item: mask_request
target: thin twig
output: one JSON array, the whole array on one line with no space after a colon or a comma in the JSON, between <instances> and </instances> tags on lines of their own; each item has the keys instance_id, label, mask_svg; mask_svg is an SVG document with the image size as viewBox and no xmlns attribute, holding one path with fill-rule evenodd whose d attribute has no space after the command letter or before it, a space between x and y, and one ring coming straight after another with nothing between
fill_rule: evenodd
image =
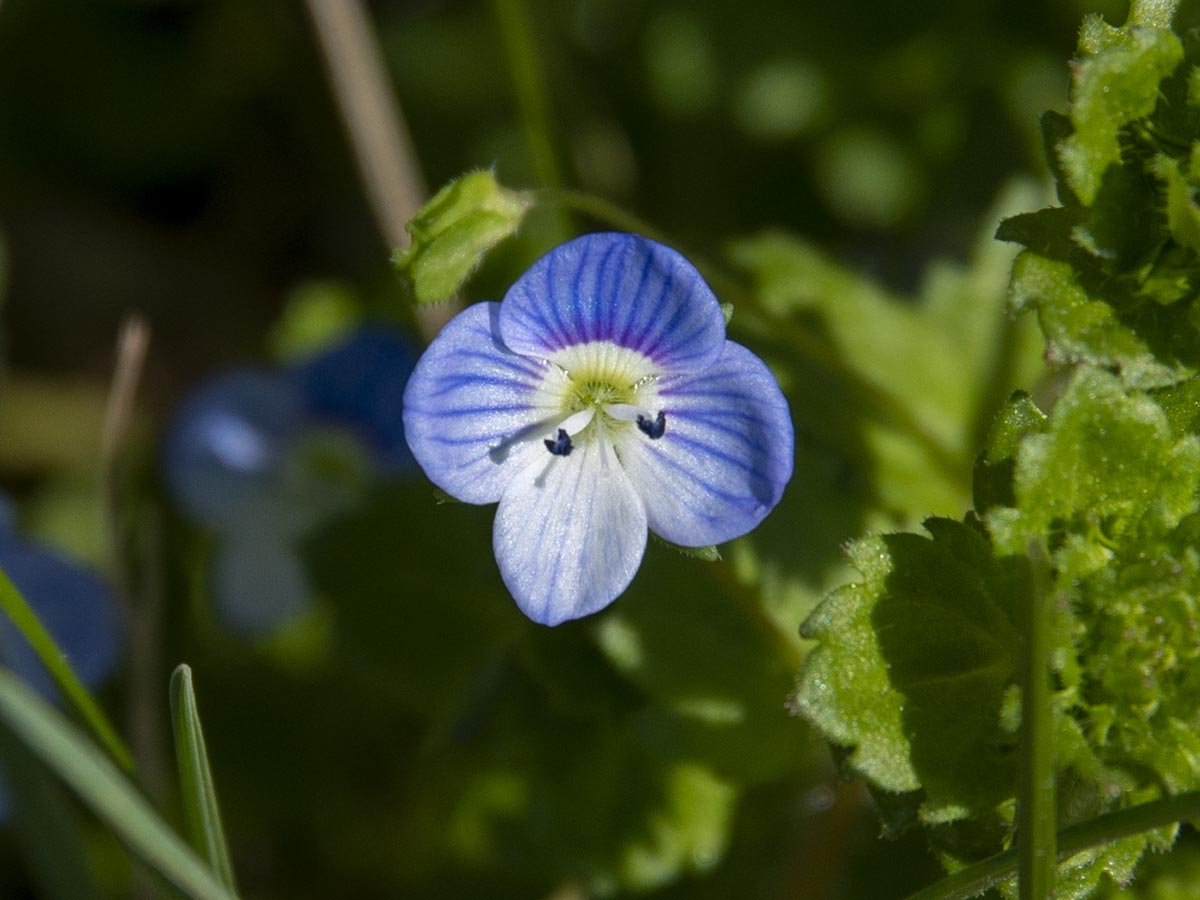
<instances>
[{"instance_id":1,"label":"thin twig","mask_svg":"<svg viewBox=\"0 0 1200 900\"><path fill-rule=\"evenodd\" d=\"M159 728L160 672L159 645L161 618L153 590L145 590L145 572L157 570L157 561L145 545L150 536L140 532L134 546L124 467L129 434L135 417L137 396L151 340L151 330L143 318L134 315L124 321L118 338L115 369L107 404L100 448L102 487L110 567L124 613L130 648L129 693L129 729L132 748L142 781L153 796L160 797L166 792L166 768L161 758L162 736ZM134 558L142 563L142 576L135 573Z\"/></svg>"},{"instance_id":2,"label":"thin twig","mask_svg":"<svg viewBox=\"0 0 1200 900\"><path fill-rule=\"evenodd\" d=\"M125 319L118 337L115 370L106 406L100 446L101 482L110 564L122 602L128 603L133 581L127 564L126 545L121 508L123 479L121 469L123 454L136 408L136 397L150 342L150 328L144 320L135 315Z\"/></svg>"},{"instance_id":3,"label":"thin twig","mask_svg":"<svg viewBox=\"0 0 1200 900\"><path fill-rule=\"evenodd\" d=\"M361 0L307 0L307 5L329 77L359 169L365 192L384 240L392 248L406 248L410 243L405 225L419 211L428 194L413 144L394 91L390 88L382 56ZM445 322L461 308L461 301L453 300L443 304L415 308L419 328L426 339L431 339Z\"/></svg>"}]
</instances>

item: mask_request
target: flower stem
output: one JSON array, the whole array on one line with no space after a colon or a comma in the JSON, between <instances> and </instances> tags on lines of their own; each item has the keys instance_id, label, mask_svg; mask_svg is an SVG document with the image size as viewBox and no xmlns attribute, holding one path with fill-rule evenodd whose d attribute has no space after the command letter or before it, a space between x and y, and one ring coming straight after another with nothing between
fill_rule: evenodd
<instances>
[{"instance_id":1,"label":"flower stem","mask_svg":"<svg viewBox=\"0 0 1200 900\"><path fill-rule=\"evenodd\" d=\"M1061 862L1087 849L1186 820L1200 818L1200 790L1114 812L1066 828L1057 834L1057 859ZM909 896L906 900L967 900L999 885L1016 874L1018 867L1018 850L1013 848L955 872L940 881Z\"/></svg>"},{"instance_id":2,"label":"flower stem","mask_svg":"<svg viewBox=\"0 0 1200 900\"><path fill-rule=\"evenodd\" d=\"M1056 796L1055 783L1053 702L1048 675L1050 610L1043 548L1039 540L1032 540L1027 549L1030 572L1030 588L1027 596L1024 650L1022 670L1022 715L1016 837L1019 861L1019 900L1047 900L1053 895L1056 872Z\"/></svg>"},{"instance_id":3,"label":"flower stem","mask_svg":"<svg viewBox=\"0 0 1200 900\"><path fill-rule=\"evenodd\" d=\"M418 158L398 100L389 83L385 65L368 13L360 0L306 0L309 14L358 168L365 193L385 244L391 248L408 247L409 237L405 225L415 215L428 197ZM414 311L421 334L429 341L445 322L461 308L461 300L454 298L445 304L417 306Z\"/></svg>"},{"instance_id":4,"label":"flower stem","mask_svg":"<svg viewBox=\"0 0 1200 900\"><path fill-rule=\"evenodd\" d=\"M530 155L534 175L540 186L560 191L565 183L553 135L549 96L544 72L541 66L536 38L523 0L493 0L493 6L500 30L515 91L518 110L527 148ZM555 227L563 241L571 234L570 223L560 210Z\"/></svg>"}]
</instances>

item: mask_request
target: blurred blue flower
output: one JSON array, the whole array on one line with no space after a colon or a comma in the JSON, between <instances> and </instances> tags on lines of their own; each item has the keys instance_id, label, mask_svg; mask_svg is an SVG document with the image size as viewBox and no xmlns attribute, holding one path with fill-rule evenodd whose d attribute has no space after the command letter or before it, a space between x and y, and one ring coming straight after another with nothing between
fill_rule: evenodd
<instances>
[{"instance_id":1,"label":"blurred blue flower","mask_svg":"<svg viewBox=\"0 0 1200 900\"><path fill-rule=\"evenodd\" d=\"M793 467L793 431L785 398L767 367L753 353L726 338L721 305L695 268L675 251L639 236L595 233L560 246L541 259L514 284L502 302L475 304L451 321L420 358L405 396L404 426L415 457L431 480L453 497L475 504L499 502L494 528L494 548L503 580L521 609L536 622L551 625L599 611L625 590L640 564L649 531L682 546L704 546L730 540L753 529L779 501Z\"/></svg>"},{"instance_id":2,"label":"blurred blue flower","mask_svg":"<svg viewBox=\"0 0 1200 900\"><path fill-rule=\"evenodd\" d=\"M315 356L283 369L246 369L227 372L200 386L183 401L165 435L163 450L164 479L168 491L186 517L215 532L211 589L220 618L232 629L248 636L262 636L289 622L310 607L310 589L298 551L299 541L325 518L353 504L373 472L393 476L416 468L403 436L401 399L415 358L406 343L382 327L369 326L358 329Z\"/></svg>"},{"instance_id":3,"label":"blurred blue flower","mask_svg":"<svg viewBox=\"0 0 1200 900\"><path fill-rule=\"evenodd\" d=\"M116 668L123 645L123 635L118 611L110 590L90 571L47 548L15 535L13 514L7 500L0 497L0 566L33 610L65 655L83 684L90 688L98 687ZM58 693L52 679L25 638L7 616L0 612L0 661L49 701L58 701ZM0 781L0 821L6 820L11 812L6 790Z\"/></svg>"}]
</instances>

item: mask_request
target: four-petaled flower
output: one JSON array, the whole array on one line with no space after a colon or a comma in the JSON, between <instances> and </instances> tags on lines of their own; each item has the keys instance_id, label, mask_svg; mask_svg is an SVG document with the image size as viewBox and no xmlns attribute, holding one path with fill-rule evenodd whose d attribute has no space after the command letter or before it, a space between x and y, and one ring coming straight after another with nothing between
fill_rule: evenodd
<instances>
[{"instance_id":1,"label":"four-petaled flower","mask_svg":"<svg viewBox=\"0 0 1200 900\"><path fill-rule=\"evenodd\" d=\"M409 380L404 399L404 432L415 457L433 482L459 500L478 505L500 501L494 525L494 550L504 582L525 615L550 626L598 611L626 589L641 562L649 530L677 545L696 547L728 541L753 529L779 501L793 467L793 432L786 401L766 365L747 349L727 339L721 305L695 268L677 252L639 236L593 233L558 247L534 264L511 288L502 302L477 303L454 318L426 350Z\"/></svg>"}]
</instances>

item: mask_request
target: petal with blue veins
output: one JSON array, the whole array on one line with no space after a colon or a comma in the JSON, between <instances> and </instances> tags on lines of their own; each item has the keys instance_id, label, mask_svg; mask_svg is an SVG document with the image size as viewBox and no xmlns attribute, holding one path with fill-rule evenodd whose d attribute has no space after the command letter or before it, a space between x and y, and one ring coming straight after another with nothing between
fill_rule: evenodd
<instances>
[{"instance_id":1,"label":"petal with blue veins","mask_svg":"<svg viewBox=\"0 0 1200 900\"><path fill-rule=\"evenodd\" d=\"M543 458L547 455L540 439L548 436L556 416L561 417L558 400L543 389L549 364L514 354L500 342L497 321L499 303L480 303L468 308L448 323L425 351L408 382L404 398L404 429L411 450L428 477L439 487L461 501L479 504L499 501L509 480L534 457Z\"/></svg>"},{"instance_id":2,"label":"petal with blue veins","mask_svg":"<svg viewBox=\"0 0 1200 900\"><path fill-rule=\"evenodd\" d=\"M681 546L705 546L730 540L752 530L775 507L793 471L794 439L787 403L770 371L752 352L733 342L727 342L720 360L702 374L660 379L657 393L666 417L663 437L652 441L633 431L624 433L617 447L622 464L645 503L650 531Z\"/></svg>"},{"instance_id":3,"label":"petal with blue veins","mask_svg":"<svg viewBox=\"0 0 1200 900\"><path fill-rule=\"evenodd\" d=\"M494 548L502 578L521 610L532 620L549 626L596 612L611 603L628 586L640 564L647 540L646 513L635 489L607 446L598 440L581 444L568 456L551 455L543 450L510 482L498 508L493 535Z\"/></svg>"},{"instance_id":4,"label":"petal with blue veins","mask_svg":"<svg viewBox=\"0 0 1200 900\"><path fill-rule=\"evenodd\" d=\"M544 359L567 347L603 341L634 349L652 360L663 373L700 371L718 360L725 340L724 317L717 299L697 270L678 252L637 235L604 233L586 235L553 249L533 265L509 290L500 308L500 334L505 345L513 352Z\"/></svg>"}]
</instances>

